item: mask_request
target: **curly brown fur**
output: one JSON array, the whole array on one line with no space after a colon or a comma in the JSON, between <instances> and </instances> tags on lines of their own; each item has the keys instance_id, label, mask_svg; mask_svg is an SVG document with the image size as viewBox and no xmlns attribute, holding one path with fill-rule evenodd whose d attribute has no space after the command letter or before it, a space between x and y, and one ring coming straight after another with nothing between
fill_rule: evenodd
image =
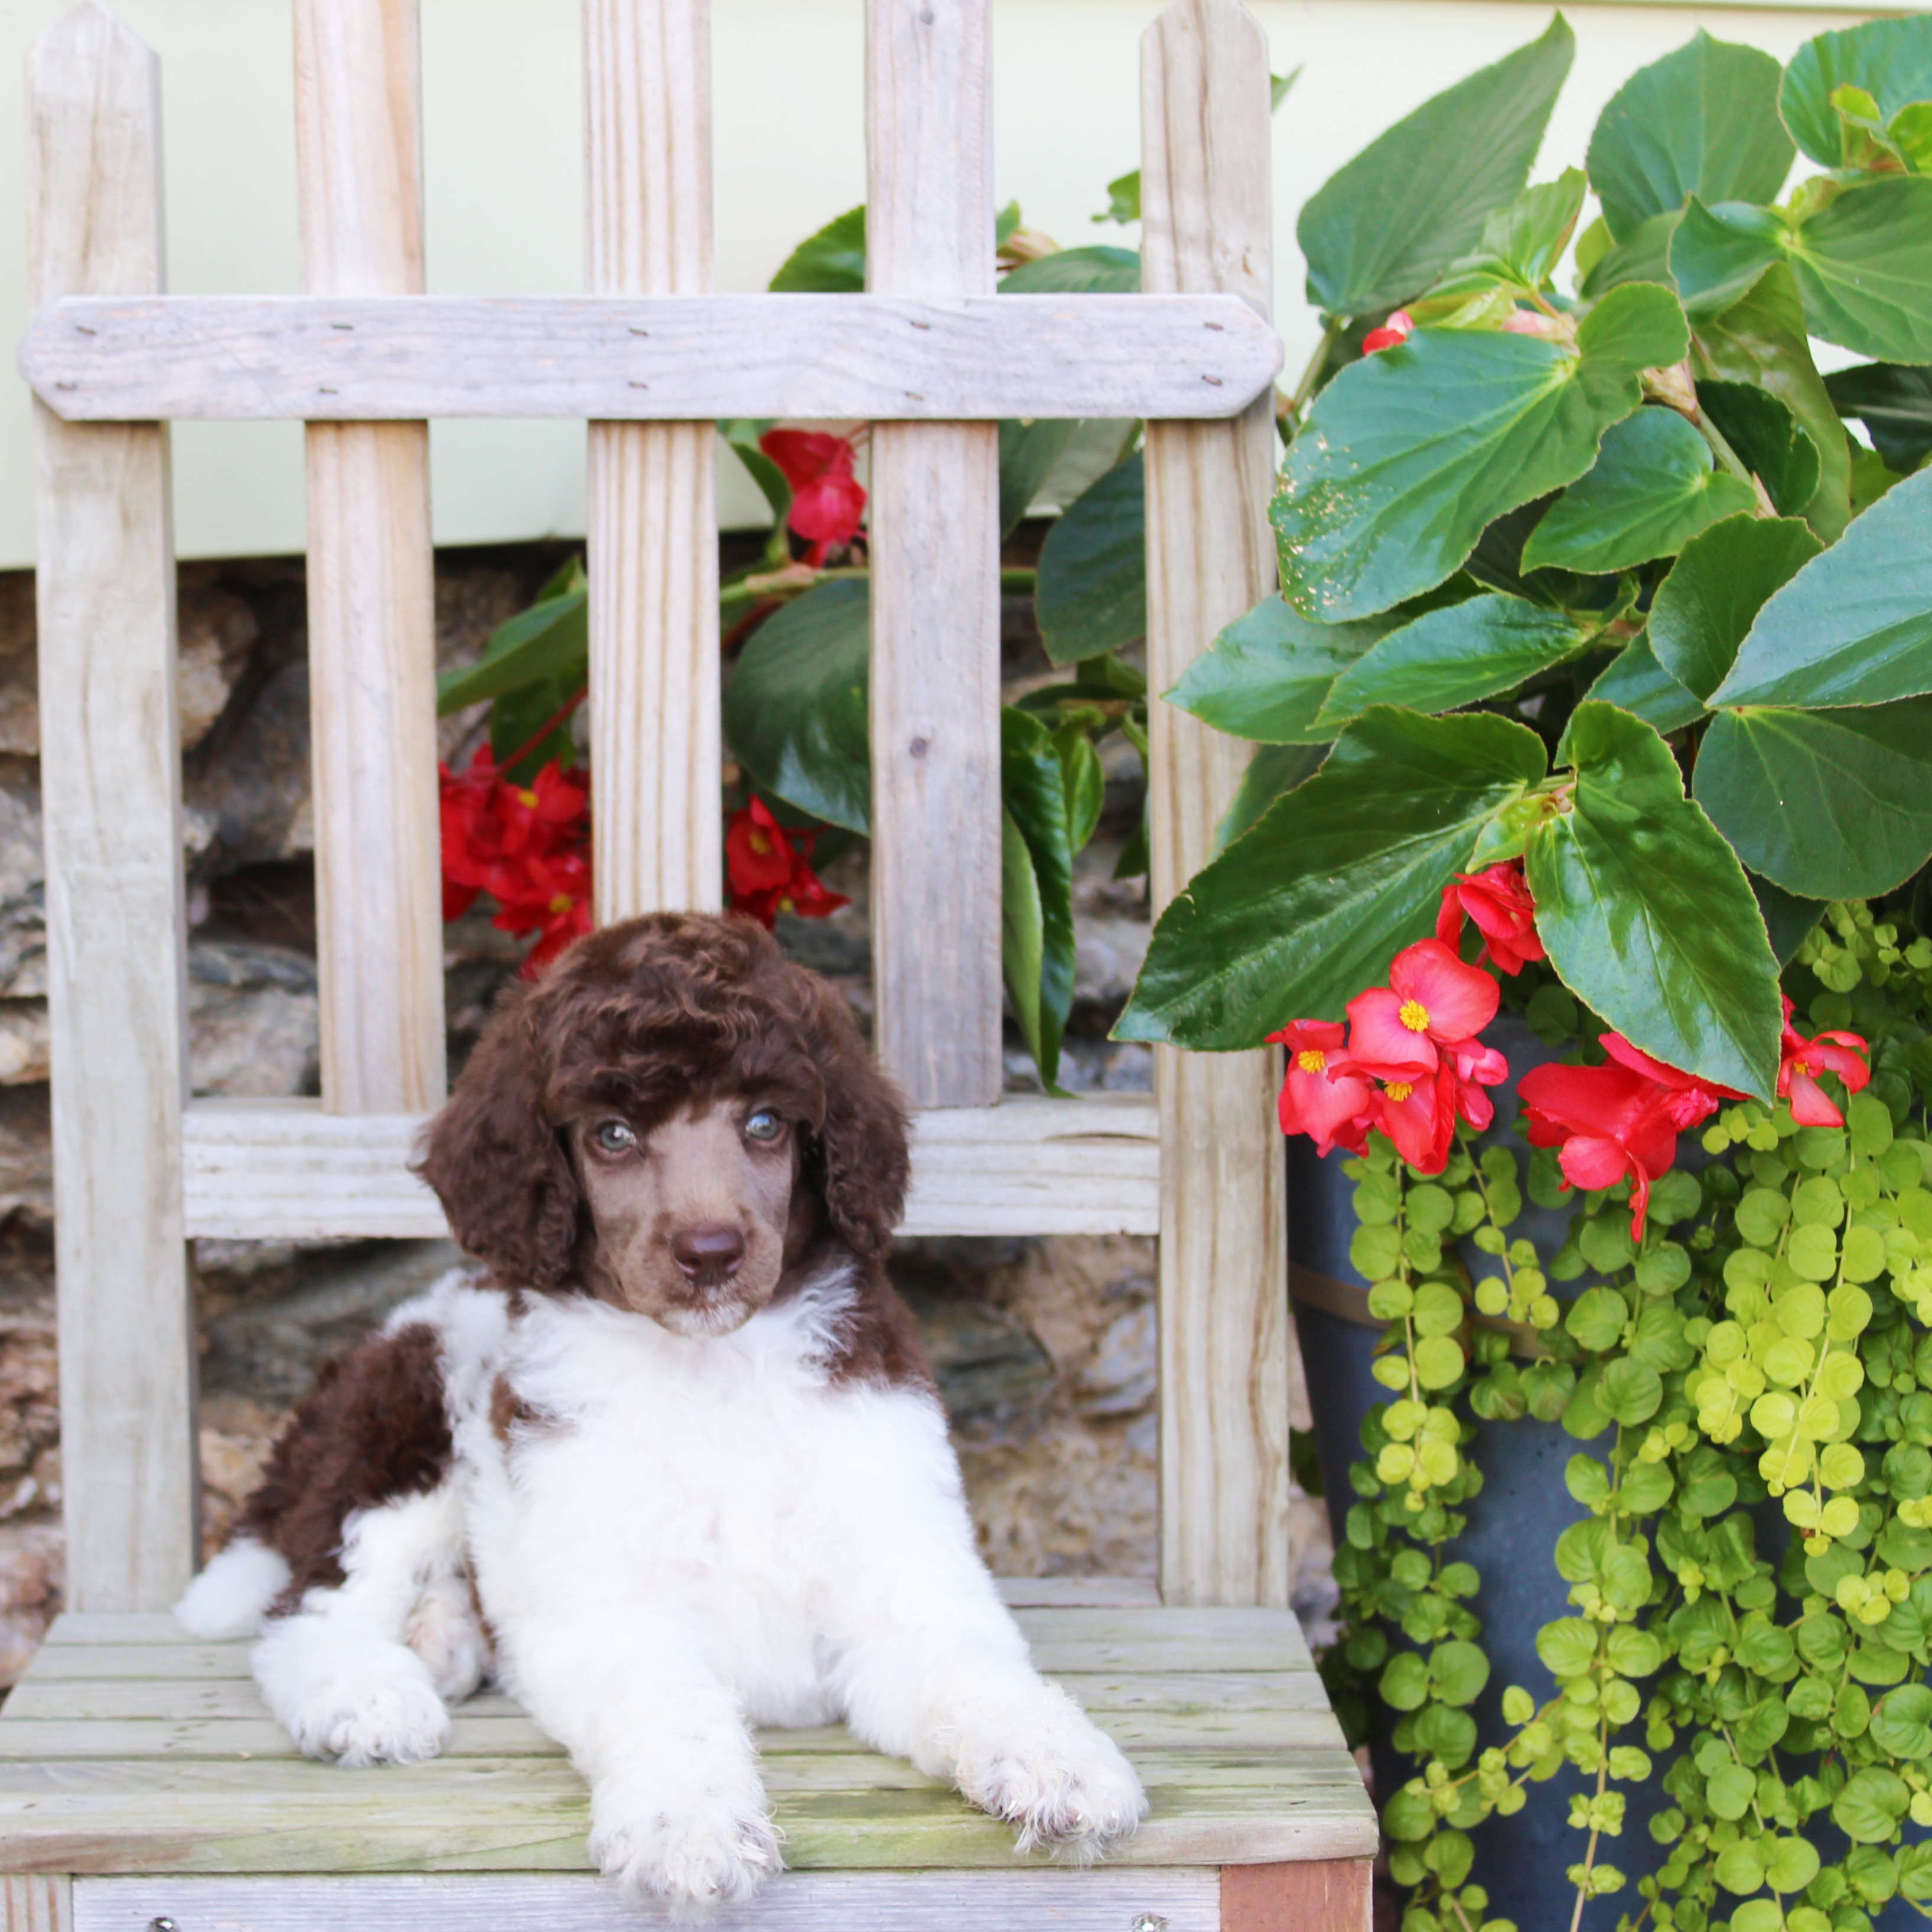
<instances>
[{"instance_id":1,"label":"curly brown fur","mask_svg":"<svg viewBox=\"0 0 1932 1932\"><path fill-rule=\"evenodd\" d=\"M434 1490L448 1473L453 1454L437 1337L428 1325L415 1322L391 1334L378 1334L326 1365L273 1449L262 1481L244 1506L237 1531L276 1550L290 1565L290 1580L274 1606L278 1614L292 1610L312 1586L340 1585L345 1576L339 1560L345 1521L353 1511Z\"/></svg>"},{"instance_id":2,"label":"curly brown fur","mask_svg":"<svg viewBox=\"0 0 1932 1932\"><path fill-rule=\"evenodd\" d=\"M656 914L602 929L575 944L539 982L514 988L493 1017L446 1107L430 1125L419 1169L442 1202L457 1238L506 1288L595 1292L597 1236L566 1130L598 1108L619 1114L642 1135L686 1109L747 1093L782 1094L801 1132L800 1184L818 1208L823 1231L855 1262L857 1296L836 1373L891 1380L922 1380L926 1372L912 1319L884 1279L883 1263L903 1205L909 1168L905 1102L875 1065L842 994L818 976L786 959L770 935L750 920L692 914Z\"/></svg>"}]
</instances>

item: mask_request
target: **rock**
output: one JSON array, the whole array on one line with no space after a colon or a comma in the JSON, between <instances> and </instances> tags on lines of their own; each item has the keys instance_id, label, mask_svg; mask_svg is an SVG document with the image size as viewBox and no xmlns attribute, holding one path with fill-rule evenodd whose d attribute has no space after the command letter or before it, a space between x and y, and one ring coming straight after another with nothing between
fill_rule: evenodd
<instances>
[{"instance_id":1,"label":"rock","mask_svg":"<svg viewBox=\"0 0 1932 1932\"><path fill-rule=\"evenodd\" d=\"M30 569L0 572L0 753L33 754L38 748L34 578Z\"/></svg>"},{"instance_id":2,"label":"rock","mask_svg":"<svg viewBox=\"0 0 1932 1932\"><path fill-rule=\"evenodd\" d=\"M924 1294L914 1289L907 1297L917 1317L942 1400L955 1429L972 1429L1006 1422L1042 1400L1055 1382L1054 1364L1021 1322L986 1303Z\"/></svg>"},{"instance_id":3,"label":"rock","mask_svg":"<svg viewBox=\"0 0 1932 1932\"><path fill-rule=\"evenodd\" d=\"M224 1545L242 1504L258 1486L275 1440L289 1418L287 1411L272 1409L244 1396L223 1393L203 1400L200 1409L199 1449L202 1489L202 1536L204 1561Z\"/></svg>"},{"instance_id":4,"label":"rock","mask_svg":"<svg viewBox=\"0 0 1932 1932\"><path fill-rule=\"evenodd\" d=\"M1150 1406L1156 1394L1156 1361L1154 1307L1150 1294L1118 1312L1100 1334L1076 1381L1076 1399L1082 1412L1092 1417L1137 1414Z\"/></svg>"},{"instance_id":5,"label":"rock","mask_svg":"<svg viewBox=\"0 0 1932 1932\"><path fill-rule=\"evenodd\" d=\"M22 1676L58 1608L64 1576L64 1543L58 1525L50 1522L22 1524L0 1524L0 1688L10 1686Z\"/></svg>"},{"instance_id":6,"label":"rock","mask_svg":"<svg viewBox=\"0 0 1932 1932\"><path fill-rule=\"evenodd\" d=\"M191 1092L238 1096L292 1096L319 1093L319 1004L314 962L288 949L238 940L198 940L189 947L188 999Z\"/></svg>"},{"instance_id":7,"label":"rock","mask_svg":"<svg viewBox=\"0 0 1932 1932\"><path fill-rule=\"evenodd\" d=\"M214 828L197 870L203 877L230 872L244 865L290 858L314 849L309 810L309 687L307 663L298 638L292 650L281 640L282 660L266 674L244 712L225 723L189 764L184 778L184 800Z\"/></svg>"},{"instance_id":8,"label":"rock","mask_svg":"<svg viewBox=\"0 0 1932 1932\"><path fill-rule=\"evenodd\" d=\"M45 1082L50 1076L50 1030L45 998L0 999L0 1084L11 1085Z\"/></svg>"},{"instance_id":9,"label":"rock","mask_svg":"<svg viewBox=\"0 0 1932 1932\"><path fill-rule=\"evenodd\" d=\"M52 1214L50 1130L48 1090L44 1084L0 1088L0 1218L18 1210L32 1220L48 1222Z\"/></svg>"}]
</instances>

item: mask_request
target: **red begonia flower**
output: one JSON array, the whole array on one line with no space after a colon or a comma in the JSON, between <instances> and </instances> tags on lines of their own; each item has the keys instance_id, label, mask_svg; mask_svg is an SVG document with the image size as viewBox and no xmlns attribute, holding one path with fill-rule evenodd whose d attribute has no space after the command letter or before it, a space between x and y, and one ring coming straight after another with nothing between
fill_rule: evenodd
<instances>
[{"instance_id":1,"label":"red begonia flower","mask_svg":"<svg viewBox=\"0 0 1932 1932\"><path fill-rule=\"evenodd\" d=\"M1792 1024L1793 1001L1785 995L1780 1066L1776 1090L1779 1096L1790 1100L1793 1120L1802 1126L1839 1126L1844 1125L1843 1114L1818 1083L1817 1075L1826 1071L1837 1074L1850 1094L1856 1094L1866 1087L1870 1078L1868 1043L1864 1037L1846 1031L1827 1030L1808 1040L1799 1035Z\"/></svg>"},{"instance_id":2,"label":"red begonia flower","mask_svg":"<svg viewBox=\"0 0 1932 1932\"><path fill-rule=\"evenodd\" d=\"M1405 342L1413 329L1413 321L1406 310L1399 309L1391 313L1384 324L1368 332L1363 340L1364 354L1371 354Z\"/></svg>"},{"instance_id":3,"label":"red begonia flower","mask_svg":"<svg viewBox=\"0 0 1932 1932\"><path fill-rule=\"evenodd\" d=\"M1453 1066L1445 1064L1414 1078L1388 1082L1378 1088L1378 1114L1373 1124L1390 1138L1405 1161L1426 1175L1443 1172L1454 1137L1456 1118L1456 1082Z\"/></svg>"},{"instance_id":4,"label":"red begonia flower","mask_svg":"<svg viewBox=\"0 0 1932 1932\"><path fill-rule=\"evenodd\" d=\"M1461 962L1448 946L1432 938L1405 948L1390 963L1389 987L1371 988L1348 1004L1351 1030L1343 1070L1400 1082L1432 1072L1438 1064L1439 1048L1472 1039L1494 1018L1500 1000L1498 984L1488 974Z\"/></svg>"},{"instance_id":5,"label":"red begonia flower","mask_svg":"<svg viewBox=\"0 0 1932 1932\"><path fill-rule=\"evenodd\" d=\"M760 448L783 472L794 492L787 519L788 527L809 544L806 561L815 568L822 565L830 548L849 544L859 532L867 500L866 492L854 476L856 451L850 440L820 432L773 429L760 438Z\"/></svg>"},{"instance_id":6,"label":"red begonia flower","mask_svg":"<svg viewBox=\"0 0 1932 1932\"><path fill-rule=\"evenodd\" d=\"M831 892L812 869L809 861L818 833L782 827L762 799L754 796L747 806L730 815L726 838L728 879L732 909L752 916L770 930L781 911L807 917L823 917L850 902L845 896Z\"/></svg>"},{"instance_id":7,"label":"red begonia flower","mask_svg":"<svg viewBox=\"0 0 1932 1932\"><path fill-rule=\"evenodd\" d=\"M1533 1146L1556 1148L1567 1183L1588 1190L1605 1189L1627 1178L1631 1184L1632 1240L1642 1240L1650 1184L1669 1169L1675 1160L1678 1132L1668 1113L1670 1090L1630 1066L1613 1061L1594 1068L1555 1064L1534 1069L1519 1081L1517 1091L1527 1110L1526 1133Z\"/></svg>"},{"instance_id":8,"label":"red begonia flower","mask_svg":"<svg viewBox=\"0 0 1932 1932\"><path fill-rule=\"evenodd\" d=\"M1454 1108L1456 1116L1479 1132L1486 1130L1494 1120L1494 1106L1486 1090L1502 1084L1508 1076L1508 1061L1502 1052L1476 1040L1455 1042L1444 1049L1454 1083Z\"/></svg>"},{"instance_id":9,"label":"red begonia flower","mask_svg":"<svg viewBox=\"0 0 1932 1932\"><path fill-rule=\"evenodd\" d=\"M1481 955L1504 973L1514 976L1526 962L1545 958L1545 950L1534 926L1535 907L1519 862L1499 862L1474 875L1458 874L1444 890L1436 935L1454 950L1460 940L1464 915L1474 920L1486 943Z\"/></svg>"},{"instance_id":10,"label":"red begonia flower","mask_svg":"<svg viewBox=\"0 0 1932 1932\"><path fill-rule=\"evenodd\" d=\"M1342 1047L1346 1030L1339 1023L1298 1021L1267 1038L1286 1047L1286 1073L1278 1102L1280 1124L1284 1135L1307 1134L1313 1139L1318 1155L1325 1156L1337 1144L1358 1155L1365 1150L1367 1132L1378 1112L1375 1094L1369 1083L1357 1076L1330 1073L1330 1064Z\"/></svg>"},{"instance_id":11,"label":"red begonia flower","mask_svg":"<svg viewBox=\"0 0 1932 1932\"><path fill-rule=\"evenodd\" d=\"M1675 1130L1684 1131L1702 1124L1724 1101L1743 1101L1747 1096L1742 1093L1675 1068L1646 1054L1618 1033L1605 1033L1599 1042L1612 1060L1652 1082L1660 1089L1658 1100Z\"/></svg>"}]
</instances>

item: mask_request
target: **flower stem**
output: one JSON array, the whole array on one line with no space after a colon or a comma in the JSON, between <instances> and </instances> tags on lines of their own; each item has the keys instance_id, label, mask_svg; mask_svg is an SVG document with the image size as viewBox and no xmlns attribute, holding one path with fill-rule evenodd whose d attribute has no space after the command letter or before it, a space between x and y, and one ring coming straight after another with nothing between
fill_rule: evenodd
<instances>
[{"instance_id":1,"label":"flower stem","mask_svg":"<svg viewBox=\"0 0 1932 1932\"><path fill-rule=\"evenodd\" d=\"M1330 317L1328 319L1322 336L1291 397L1277 406L1277 420L1287 425L1291 434L1313 394L1332 350L1347 327L1347 318Z\"/></svg>"},{"instance_id":2,"label":"flower stem","mask_svg":"<svg viewBox=\"0 0 1932 1932\"><path fill-rule=\"evenodd\" d=\"M566 721L589 697L588 686L575 693L509 757L501 761L497 768L500 773L511 770Z\"/></svg>"}]
</instances>

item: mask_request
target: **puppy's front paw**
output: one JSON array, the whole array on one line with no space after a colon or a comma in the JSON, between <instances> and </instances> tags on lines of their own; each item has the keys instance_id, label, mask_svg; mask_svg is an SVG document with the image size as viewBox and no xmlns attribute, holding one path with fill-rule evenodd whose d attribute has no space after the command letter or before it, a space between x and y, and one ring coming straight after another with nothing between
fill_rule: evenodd
<instances>
[{"instance_id":1,"label":"puppy's front paw","mask_svg":"<svg viewBox=\"0 0 1932 1932\"><path fill-rule=\"evenodd\" d=\"M1042 1843L1082 1860L1096 1857L1113 1841L1134 1831L1148 1808L1138 1777L1120 1750L1058 1686L1042 1684L1040 1695L1006 1721L962 1741L956 1774L961 1791L971 1802L1018 1826L1017 1849L1024 1852Z\"/></svg>"},{"instance_id":2,"label":"puppy's front paw","mask_svg":"<svg viewBox=\"0 0 1932 1932\"><path fill-rule=\"evenodd\" d=\"M633 1897L667 1900L676 1916L698 1916L718 1906L748 1900L782 1864L777 1835L754 1775L730 1793L699 1779L692 1791L674 1792L668 1782L654 1779L646 1785L621 1780L599 1784L593 1793L590 1852L605 1876Z\"/></svg>"},{"instance_id":3,"label":"puppy's front paw","mask_svg":"<svg viewBox=\"0 0 1932 1932\"><path fill-rule=\"evenodd\" d=\"M413 1679L399 1672L392 1676L352 1687L331 1687L319 1691L282 1714L284 1724L298 1748L308 1756L333 1760L346 1768L423 1762L437 1755L446 1739L450 1723L448 1710L426 1678Z\"/></svg>"}]
</instances>

